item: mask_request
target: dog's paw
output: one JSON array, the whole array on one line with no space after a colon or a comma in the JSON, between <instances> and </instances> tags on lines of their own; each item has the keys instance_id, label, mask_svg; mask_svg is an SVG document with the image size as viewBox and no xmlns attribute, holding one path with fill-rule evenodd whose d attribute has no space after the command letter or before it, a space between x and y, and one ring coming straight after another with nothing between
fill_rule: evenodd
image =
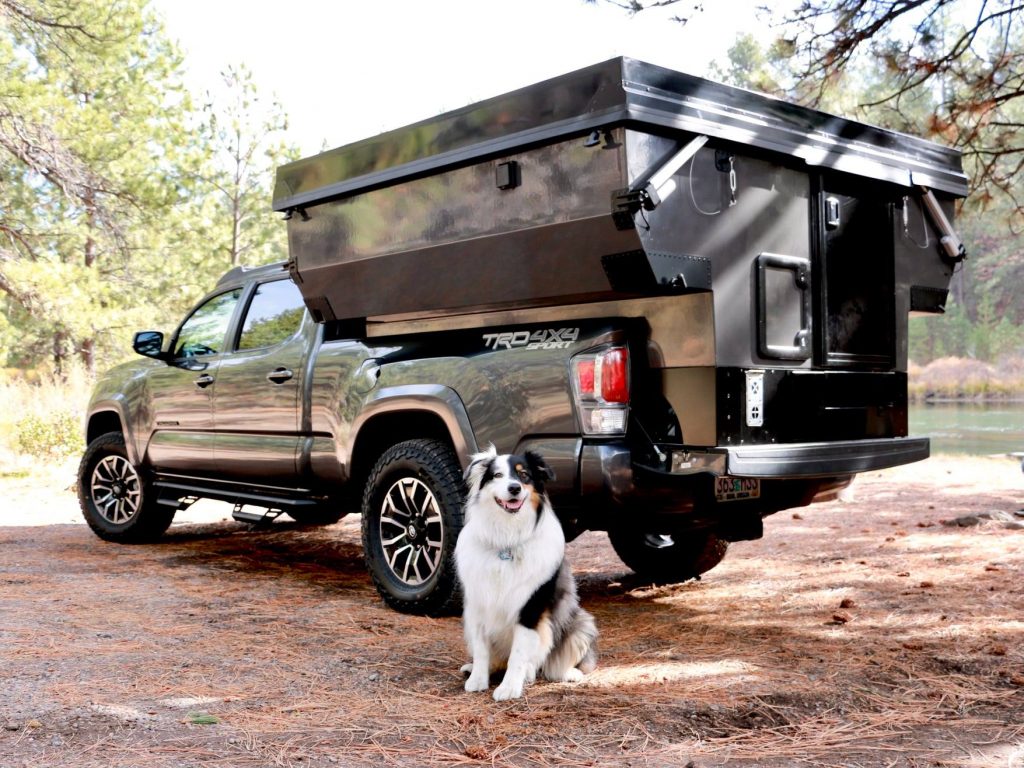
<instances>
[{"instance_id":1,"label":"dog's paw","mask_svg":"<svg viewBox=\"0 0 1024 768\"><path fill-rule=\"evenodd\" d=\"M474 667L473 663L470 662L463 665L460 669L460 673L467 675L471 675Z\"/></svg>"},{"instance_id":2,"label":"dog's paw","mask_svg":"<svg viewBox=\"0 0 1024 768\"><path fill-rule=\"evenodd\" d=\"M566 671L562 678L562 682L572 683L576 683L580 682L584 679L584 675L582 671L575 667L573 667Z\"/></svg>"},{"instance_id":3,"label":"dog's paw","mask_svg":"<svg viewBox=\"0 0 1024 768\"><path fill-rule=\"evenodd\" d=\"M489 686L489 676L486 674L478 674L474 672L466 681L464 687L466 692L477 692L486 691Z\"/></svg>"},{"instance_id":4,"label":"dog's paw","mask_svg":"<svg viewBox=\"0 0 1024 768\"><path fill-rule=\"evenodd\" d=\"M501 685L494 690L493 697L495 701L505 701L520 698L523 693L523 683L515 684L508 681L503 681Z\"/></svg>"}]
</instances>

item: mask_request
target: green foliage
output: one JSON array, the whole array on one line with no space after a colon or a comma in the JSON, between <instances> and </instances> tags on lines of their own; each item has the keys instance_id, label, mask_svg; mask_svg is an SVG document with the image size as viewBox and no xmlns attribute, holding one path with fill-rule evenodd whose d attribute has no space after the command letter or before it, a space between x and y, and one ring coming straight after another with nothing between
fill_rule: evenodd
<instances>
[{"instance_id":1,"label":"green foliage","mask_svg":"<svg viewBox=\"0 0 1024 768\"><path fill-rule=\"evenodd\" d=\"M216 716L205 712L200 712L190 711L187 716L187 722L194 725L214 725L220 723L220 719Z\"/></svg>"},{"instance_id":2,"label":"green foliage","mask_svg":"<svg viewBox=\"0 0 1024 768\"><path fill-rule=\"evenodd\" d=\"M14 429L14 439L15 447L20 453L42 459L56 459L80 453L84 446L82 435L81 419L75 412L66 409L43 413L32 413L16 422Z\"/></svg>"},{"instance_id":3,"label":"green foliage","mask_svg":"<svg viewBox=\"0 0 1024 768\"><path fill-rule=\"evenodd\" d=\"M738 36L728 51L728 62L724 67L715 60L709 65L708 72L711 78L740 87L769 94L781 94L785 90L781 83L784 76L784 69L779 63L785 60L786 53L782 44L766 52L751 34L743 34Z\"/></svg>"},{"instance_id":4,"label":"green foliage","mask_svg":"<svg viewBox=\"0 0 1024 768\"><path fill-rule=\"evenodd\" d=\"M103 367L130 354L129 340L134 329L168 328L234 263L260 263L284 257L285 227L269 208L273 166L295 154L280 141L287 122L279 105L263 99L245 70L228 73L225 92L199 106L182 83L181 56L144 0L0 0L0 159L0 366L37 367L46 360L54 371L64 376L75 358L91 370L99 359Z\"/></svg>"}]
</instances>

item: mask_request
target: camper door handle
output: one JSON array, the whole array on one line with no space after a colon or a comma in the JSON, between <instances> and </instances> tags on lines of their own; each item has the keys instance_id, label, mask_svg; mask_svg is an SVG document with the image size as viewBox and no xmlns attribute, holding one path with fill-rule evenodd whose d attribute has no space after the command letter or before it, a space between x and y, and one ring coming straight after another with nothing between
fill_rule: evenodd
<instances>
[{"instance_id":1,"label":"camper door handle","mask_svg":"<svg viewBox=\"0 0 1024 768\"><path fill-rule=\"evenodd\" d=\"M826 228L831 230L836 229L840 226L841 221L840 208L840 201L835 197L830 196L825 199L826 217Z\"/></svg>"},{"instance_id":2,"label":"camper door handle","mask_svg":"<svg viewBox=\"0 0 1024 768\"><path fill-rule=\"evenodd\" d=\"M283 367L279 367L267 375L267 380L275 384L282 384L291 379L294 375L292 371Z\"/></svg>"},{"instance_id":3,"label":"camper door handle","mask_svg":"<svg viewBox=\"0 0 1024 768\"><path fill-rule=\"evenodd\" d=\"M195 384L200 388L205 388L213 383L215 379L212 375L208 374L203 374L195 379Z\"/></svg>"}]
</instances>

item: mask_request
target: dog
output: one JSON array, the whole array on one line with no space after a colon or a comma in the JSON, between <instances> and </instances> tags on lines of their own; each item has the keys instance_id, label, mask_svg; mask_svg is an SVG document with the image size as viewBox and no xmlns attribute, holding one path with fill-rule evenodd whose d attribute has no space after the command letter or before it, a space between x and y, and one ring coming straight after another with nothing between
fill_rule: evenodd
<instances>
[{"instance_id":1,"label":"dog","mask_svg":"<svg viewBox=\"0 0 1024 768\"><path fill-rule=\"evenodd\" d=\"M461 668L468 676L464 687L467 692L487 691L492 673L505 668L503 679L492 695L498 701L521 698L525 685L534 681L538 672L552 682L577 682L596 667L598 633L593 617L579 606L575 581L564 555L565 537L543 486L555 476L539 454L528 451L523 456L499 455L492 445L488 451L473 455L465 477L468 489L465 510L465 522L455 547L455 562L462 589L464 634L472 662Z\"/></svg>"}]
</instances>

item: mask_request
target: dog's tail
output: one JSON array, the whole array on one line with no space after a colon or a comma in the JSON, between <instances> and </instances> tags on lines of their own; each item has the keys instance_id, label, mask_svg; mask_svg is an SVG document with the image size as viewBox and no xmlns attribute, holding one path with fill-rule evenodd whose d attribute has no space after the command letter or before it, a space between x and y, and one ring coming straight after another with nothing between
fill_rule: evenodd
<instances>
[{"instance_id":1,"label":"dog's tail","mask_svg":"<svg viewBox=\"0 0 1024 768\"><path fill-rule=\"evenodd\" d=\"M592 672L597 666L597 643L598 631L592 615L583 609L579 609L573 619L572 623L559 642L549 655L543 666L543 673L546 678L553 681L565 681L574 668L585 674Z\"/></svg>"}]
</instances>

